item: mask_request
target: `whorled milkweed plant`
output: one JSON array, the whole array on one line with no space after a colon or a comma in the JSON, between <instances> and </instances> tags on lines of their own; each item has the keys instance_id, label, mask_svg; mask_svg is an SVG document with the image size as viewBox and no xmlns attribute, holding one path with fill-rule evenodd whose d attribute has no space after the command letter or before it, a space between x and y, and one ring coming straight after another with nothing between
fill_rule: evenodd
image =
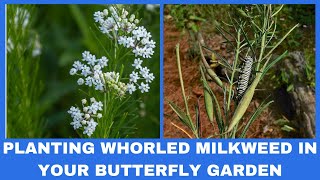
<instances>
[{"instance_id":1,"label":"whorled milkweed plant","mask_svg":"<svg viewBox=\"0 0 320 180\"><path fill-rule=\"evenodd\" d=\"M234 53L234 57L232 63L216 52L206 47L199 44L201 57L202 60L200 64L201 78L203 85L205 105L207 115L212 125L214 125L214 119L219 129L219 133L213 134L210 137L220 136L222 138L233 138L237 137L244 138L251 124L255 121L262 111L270 105L273 101L268 101L266 98L253 113L249 115L249 119L245 125L240 127L238 125L242 121L253 98L256 88L268 71L271 68L286 55L286 51L279 56L273 56L275 50L298 25L293 26L283 37L276 36L277 32L277 16L283 6L277 5L247 5L242 7L235 7L235 16L230 15L230 22L216 23L216 28L225 39L228 46ZM192 132L194 137L198 138L201 137L200 130L200 126L201 122L199 114L199 105L196 106L196 122L194 123L189 112L186 98L182 87L185 104L186 113L180 108L173 103L169 102L173 110L178 114L179 118ZM219 59L219 63L229 71L226 74L227 84L223 82L210 67L204 57L203 48L207 49L216 55ZM208 74L223 91L224 100L222 106L216 98L216 93L211 88L205 74ZM179 71L181 71L179 53L179 46L177 46L177 60ZM181 85L183 86L182 74L180 73Z\"/></svg>"},{"instance_id":2,"label":"whorled milkweed plant","mask_svg":"<svg viewBox=\"0 0 320 180\"><path fill-rule=\"evenodd\" d=\"M44 111L37 102L38 102L43 91L43 85L39 77L39 73L41 46L38 33L32 27L35 15L35 9L33 5L7 5L7 22L6 20L7 35L6 43L7 71L7 137L12 138L38 138L46 136L43 130L45 127L45 122L43 116Z\"/></svg>"},{"instance_id":3,"label":"whorled milkweed plant","mask_svg":"<svg viewBox=\"0 0 320 180\"><path fill-rule=\"evenodd\" d=\"M155 78L153 74L149 69L143 65L145 60L151 59L154 53L155 43L152 39L152 36L145 27L140 25L140 20L133 14L129 14L128 11L120 6L114 6L110 5L109 8L102 11L98 11L93 14L93 18L96 24L97 29L106 37L106 43L95 35L97 41L102 47L101 55L94 54L89 51L84 51L81 58L73 63L73 67L70 70L70 75L77 76L77 84L81 87L81 91L88 98L83 98L80 105L71 107L68 112L71 116L73 120L71 124L81 137L117 138L122 137L127 137L135 131L133 122L136 117L137 112L131 107L135 100L132 94L138 91L144 93L149 91L149 85ZM130 61L131 66L126 66L125 61ZM131 73L123 73L131 70Z\"/></svg>"}]
</instances>

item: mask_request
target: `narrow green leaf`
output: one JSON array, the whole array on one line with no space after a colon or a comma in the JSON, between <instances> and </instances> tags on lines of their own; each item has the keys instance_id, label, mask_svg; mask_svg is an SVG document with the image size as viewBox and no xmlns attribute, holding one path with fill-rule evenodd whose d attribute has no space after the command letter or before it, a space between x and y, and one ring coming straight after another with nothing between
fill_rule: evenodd
<instances>
[{"instance_id":1,"label":"narrow green leaf","mask_svg":"<svg viewBox=\"0 0 320 180\"><path fill-rule=\"evenodd\" d=\"M200 112L199 106L200 102L199 104L199 99L198 97L197 104L195 105L196 119L196 128L198 135L198 137L201 137L202 136L201 131L201 123L200 114L199 110Z\"/></svg>"},{"instance_id":2,"label":"narrow green leaf","mask_svg":"<svg viewBox=\"0 0 320 180\"><path fill-rule=\"evenodd\" d=\"M287 87L286 91L289 92L295 87L293 86L295 85L291 84Z\"/></svg>"},{"instance_id":3,"label":"narrow green leaf","mask_svg":"<svg viewBox=\"0 0 320 180\"><path fill-rule=\"evenodd\" d=\"M295 129L287 125L285 125L280 129L287 132L291 132L296 130Z\"/></svg>"},{"instance_id":4,"label":"narrow green leaf","mask_svg":"<svg viewBox=\"0 0 320 180\"><path fill-rule=\"evenodd\" d=\"M265 54L265 58L269 57L269 55L271 55L274 50L285 40L288 35L289 37L289 35L293 30L299 26L299 24L297 24L289 30L281 39L267 54L266 56Z\"/></svg>"},{"instance_id":5,"label":"narrow green leaf","mask_svg":"<svg viewBox=\"0 0 320 180\"><path fill-rule=\"evenodd\" d=\"M203 18L196 16L192 15L188 17L190 18L188 19L195 20L196 20L204 22L207 20Z\"/></svg>"},{"instance_id":6,"label":"narrow green leaf","mask_svg":"<svg viewBox=\"0 0 320 180\"><path fill-rule=\"evenodd\" d=\"M172 109L178 116L182 123L186 125L189 129L193 131L194 130L193 125L193 124L190 119L187 115L187 114L182 111L182 109L180 109L177 105L172 102L169 101L169 104Z\"/></svg>"},{"instance_id":7,"label":"narrow green leaf","mask_svg":"<svg viewBox=\"0 0 320 180\"><path fill-rule=\"evenodd\" d=\"M284 57L287 55L287 51L284 52L284 53L277 57L277 58L267 65L265 69L264 68L261 76L261 80L269 70L271 67L272 67ZM268 62L267 60L266 65Z\"/></svg>"},{"instance_id":8,"label":"narrow green leaf","mask_svg":"<svg viewBox=\"0 0 320 180\"><path fill-rule=\"evenodd\" d=\"M239 8L236 8L236 9L239 13L241 16L248 18L253 18L246 13L246 12Z\"/></svg>"},{"instance_id":9,"label":"narrow green leaf","mask_svg":"<svg viewBox=\"0 0 320 180\"><path fill-rule=\"evenodd\" d=\"M219 32L225 39L227 42L233 46L233 48L236 48L234 44L232 43L231 42L227 36L226 36L224 32L225 32L233 38L236 39L231 33L226 30L221 26L219 26L216 22L216 28Z\"/></svg>"}]
</instances>

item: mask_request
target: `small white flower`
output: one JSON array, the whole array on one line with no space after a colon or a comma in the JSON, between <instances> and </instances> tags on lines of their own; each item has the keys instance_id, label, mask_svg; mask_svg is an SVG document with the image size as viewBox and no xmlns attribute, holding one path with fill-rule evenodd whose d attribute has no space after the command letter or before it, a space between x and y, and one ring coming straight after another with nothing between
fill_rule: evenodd
<instances>
[{"instance_id":1,"label":"small white flower","mask_svg":"<svg viewBox=\"0 0 320 180\"><path fill-rule=\"evenodd\" d=\"M138 73L137 72L133 72L129 75L130 77L130 82L132 82L136 83L139 78Z\"/></svg>"},{"instance_id":2,"label":"small white flower","mask_svg":"<svg viewBox=\"0 0 320 180\"><path fill-rule=\"evenodd\" d=\"M82 70L83 64L79 61L75 61L73 65L74 68L78 70Z\"/></svg>"},{"instance_id":3,"label":"small white flower","mask_svg":"<svg viewBox=\"0 0 320 180\"><path fill-rule=\"evenodd\" d=\"M139 58L138 58L134 60L134 64L131 65L137 69L140 69L141 68L142 60Z\"/></svg>"},{"instance_id":4,"label":"small white flower","mask_svg":"<svg viewBox=\"0 0 320 180\"><path fill-rule=\"evenodd\" d=\"M91 54L90 53L89 51L84 51L82 54L83 60L87 61L87 60Z\"/></svg>"},{"instance_id":5,"label":"small white flower","mask_svg":"<svg viewBox=\"0 0 320 180\"><path fill-rule=\"evenodd\" d=\"M85 119L89 119L90 117L90 115L89 114L85 114Z\"/></svg>"},{"instance_id":6,"label":"small white flower","mask_svg":"<svg viewBox=\"0 0 320 180\"><path fill-rule=\"evenodd\" d=\"M79 77L78 82L77 80L78 85L83 85L84 83L84 79L80 78Z\"/></svg>"},{"instance_id":7,"label":"small white flower","mask_svg":"<svg viewBox=\"0 0 320 180\"><path fill-rule=\"evenodd\" d=\"M88 107L84 107L83 110L85 112L89 111L88 110Z\"/></svg>"},{"instance_id":8,"label":"small white flower","mask_svg":"<svg viewBox=\"0 0 320 180\"><path fill-rule=\"evenodd\" d=\"M72 68L69 73L71 74L69 75L75 75L77 72L78 71L74 68Z\"/></svg>"},{"instance_id":9,"label":"small white flower","mask_svg":"<svg viewBox=\"0 0 320 180\"><path fill-rule=\"evenodd\" d=\"M104 14L102 12L98 11L94 13L94 18L95 22L102 22L105 20L103 18Z\"/></svg>"},{"instance_id":10,"label":"small white flower","mask_svg":"<svg viewBox=\"0 0 320 180\"><path fill-rule=\"evenodd\" d=\"M95 73L93 77L94 80L100 80L100 74L99 73Z\"/></svg>"},{"instance_id":11,"label":"small white flower","mask_svg":"<svg viewBox=\"0 0 320 180\"><path fill-rule=\"evenodd\" d=\"M130 22L133 22L135 20L135 16L136 15L132 14L129 19Z\"/></svg>"},{"instance_id":12,"label":"small white flower","mask_svg":"<svg viewBox=\"0 0 320 180\"><path fill-rule=\"evenodd\" d=\"M90 69L91 68L85 65L82 67L82 71L81 74L86 77L92 73Z\"/></svg>"},{"instance_id":13,"label":"small white flower","mask_svg":"<svg viewBox=\"0 0 320 180\"><path fill-rule=\"evenodd\" d=\"M104 56L102 56L101 59L98 60L98 63L101 67L102 68L107 66L109 64L107 64L109 60Z\"/></svg>"},{"instance_id":14,"label":"small white flower","mask_svg":"<svg viewBox=\"0 0 320 180\"><path fill-rule=\"evenodd\" d=\"M86 125L87 123L87 121L86 120L82 120L81 123L82 125Z\"/></svg>"},{"instance_id":15,"label":"small white flower","mask_svg":"<svg viewBox=\"0 0 320 180\"><path fill-rule=\"evenodd\" d=\"M135 42L133 38L132 37L128 37L126 40L126 47L128 48L136 46L134 44Z\"/></svg>"},{"instance_id":16,"label":"small white flower","mask_svg":"<svg viewBox=\"0 0 320 180\"><path fill-rule=\"evenodd\" d=\"M69 124L72 125L75 130L83 126L81 125L80 121L74 121Z\"/></svg>"},{"instance_id":17,"label":"small white flower","mask_svg":"<svg viewBox=\"0 0 320 180\"><path fill-rule=\"evenodd\" d=\"M98 110L102 110L103 105L101 101L97 102L95 102L95 106L96 105Z\"/></svg>"},{"instance_id":18,"label":"small white flower","mask_svg":"<svg viewBox=\"0 0 320 180\"><path fill-rule=\"evenodd\" d=\"M124 9L121 10L123 11L122 14L121 18L124 19L125 19L128 14L128 12Z\"/></svg>"},{"instance_id":19,"label":"small white flower","mask_svg":"<svg viewBox=\"0 0 320 180\"><path fill-rule=\"evenodd\" d=\"M139 87L139 88L141 92L141 93L148 92L150 88L148 84L144 84L142 81L141 84Z\"/></svg>"},{"instance_id":20,"label":"small white flower","mask_svg":"<svg viewBox=\"0 0 320 180\"><path fill-rule=\"evenodd\" d=\"M86 99L82 99L81 103L82 101L82 104L86 104L87 102L87 100Z\"/></svg>"},{"instance_id":21,"label":"small white flower","mask_svg":"<svg viewBox=\"0 0 320 180\"><path fill-rule=\"evenodd\" d=\"M149 74L150 70L146 67L140 69L140 73L142 76L142 77L146 78Z\"/></svg>"},{"instance_id":22,"label":"small white flower","mask_svg":"<svg viewBox=\"0 0 320 180\"><path fill-rule=\"evenodd\" d=\"M96 61L96 59L95 55L92 55L88 57L87 60L88 64L94 66Z\"/></svg>"},{"instance_id":23,"label":"small white flower","mask_svg":"<svg viewBox=\"0 0 320 180\"><path fill-rule=\"evenodd\" d=\"M130 83L131 84L127 84L127 90L129 93L130 94L131 94L136 91L136 86L135 85Z\"/></svg>"},{"instance_id":24,"label":"small white flower","mask_svg":"<svg viewBox=\"0 0 320 180\"><path fill-rule=\"evenodd\" d=\"M95 85L95 89L98 90L103 91L104 89L104 85L101 81L100 79L95 81L96 82Z\"/></svg>"},{"instance_id":25,"label":"small white flower","mask_svg":"<svg viewBox=\"0 0 320 180\"><path fill-rule=\"evenodd\" d=\"M154 79L155 78L153 74L154 73L150 73L145 77L144 77L147 83L151 83Z\"/></svg>"},{"instance_id":26,"label":"small white flower","mask_svg":"<svg viewBox=\"0 0 320 180\"><path fill-rule=\"evenodd\" d=\"M101 66L99 65L95 65L94 68L95 71L100 71L101 70Z\"/></svg>"},{"instance_id":27,"label":"small white flower","mask_svg":"<svg viewBox=\"0 0 320 180\"><path fill-rule=\"evenodd\" d=\"M120 45L124 45L125 47L126 41L126 36L119 36L118 42Z\"/></svg>"},{"instance_id":28,"label":"small white flower","mask_svg":"<svg viewBox=\"0 0 320 180\"><path fill-rule=\"evenodd\" d=\"M98 113L97 117L98 119L102 118L102 114L100 113Z\"/></svg>"},{"instance_id":29,"label":"small white flower","mask_svg":"<svg viewBox=\"0 0 320 180\"><path fill-rule=\"evenodd\" d=\"M96 101L94 97L93 97L91 98L90 99L91 103L97 102Z\"/></svg>"},{"instance_id":30,"label":"small white flower","mask_svg":"<svg viewBox=\"0 0 320 180\"><path fill-rule=\"evenodd\" d=\"M87 125L84 129L83 135L84 134L86 134L90 137L93 133L94 132L96 127L98 124L99 123L95 122L92 118L91 120L87 122Z\"/></svg>"},{"instance_id":31,"label":"small white flower","mask_svg":"<svg viewBox=\"0 0 320 180\"><path fill-rule=\"evenodd\" d=\"M108 16L108 11L109 10L105 9L103 11L104 16Z\"/></svg>"},{"instance_id":32,"label":"small white flower","mask_svg":"<svg viewBox=\"0 0 320 180\"><path fill-rule=\"evenodd\" d=\"M86 85L90 87L91 87L93 83L91 82L93 81L92 76L91 78L90 76L86 78L85 86Z\"/></svg>"}]
</instances>

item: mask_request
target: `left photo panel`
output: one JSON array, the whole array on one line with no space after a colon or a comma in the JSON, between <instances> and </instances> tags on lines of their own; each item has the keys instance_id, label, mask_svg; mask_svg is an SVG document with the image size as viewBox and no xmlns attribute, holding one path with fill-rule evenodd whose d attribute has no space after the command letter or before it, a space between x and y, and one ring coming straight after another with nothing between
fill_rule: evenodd
<instances>
[{"instance_id":1,"label":"left photo panel","mask_svg":"<svg viewBox=\"0 0 320 180\"><path fill-rule=\"evenodd\" d=\"M160 13L159 5L67 5L11 5L6 5L6 138L159 138L160 132Z\"/></svg>"}]
</instances>

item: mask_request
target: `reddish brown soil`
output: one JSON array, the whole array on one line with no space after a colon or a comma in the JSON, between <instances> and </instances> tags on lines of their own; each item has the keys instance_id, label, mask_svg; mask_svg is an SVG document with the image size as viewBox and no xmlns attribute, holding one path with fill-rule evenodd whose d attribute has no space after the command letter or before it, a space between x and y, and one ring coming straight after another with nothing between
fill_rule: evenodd
<instances>
[{"instance_id":1,"label":"reddish brown soil","mask_svg":"<svg viewBox=\"0 0 320 180\"><path fill-rule=\"evenodd\" d=\"M202 86L200 80L199 61L192 58L188 53L189 46L188 41L189 38L187 34L183 34L178 30L175 27L172 21L166 19L164 29L164 92L165 96L164 109L164 138L188 138L188 135L182 130L186 131L192 137L192 133L179 121L177 116L169 106L168 101L173 102L183 109L185 109L181 89L176 58L175 47L177 43L180 43L180 52L182 71L186 95L188 98L188 104L191 116L195 119L195 113L194 106L197 102L199 98L202 136L204 138L211 136L218 137L213 135L218 133L218 129L215 123L213 128L206 115L203 97ZM283 135L279 127L273 124L275 118L271 109L266 109L252 125L247 134L247 138L281 138ZM232 57L232 54L228 54L225 48L222 44L223 38L211 32L211 37L204 37L205 41L208 41L212 49L214 49L218 51L226 57ZM214 83L211 83L211 87L216 94L219 101L223 102L223 94L220 88L216 87ZM246 114L248 116L254 111L261 101L256 99L252 101ZM183 129L181 130L172 124L174 124ZM245 125L244 121L241 126Z\"/></svg>"}]
</instances>

